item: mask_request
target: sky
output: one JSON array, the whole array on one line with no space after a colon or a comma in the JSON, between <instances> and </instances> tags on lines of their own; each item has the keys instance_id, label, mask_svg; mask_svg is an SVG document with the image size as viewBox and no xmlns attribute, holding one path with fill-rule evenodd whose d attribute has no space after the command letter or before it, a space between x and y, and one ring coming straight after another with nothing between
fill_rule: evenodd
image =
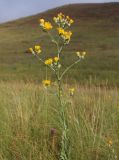
<instances>
[{"instance_id":1,"label":"sky","mask_svg":"<svg viewBox=\"0 0 119 160\"><path fill-rule=\"evenodd\" d=\"M119 0L0 0L0 23L16 19L18 18L27 16L39 13L52 8L66 4L73 3L94 3L111 2L119 2Z\"/></svg>"}]
</instances>

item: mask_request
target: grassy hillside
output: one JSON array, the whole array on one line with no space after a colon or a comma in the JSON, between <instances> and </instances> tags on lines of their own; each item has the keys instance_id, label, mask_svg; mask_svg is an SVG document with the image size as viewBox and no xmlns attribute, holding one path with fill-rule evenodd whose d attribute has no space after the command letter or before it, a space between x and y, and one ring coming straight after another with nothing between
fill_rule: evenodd
<instances>
[{"instance_id":1,"label":"grassy hillside","mask_svg":"<svg viewBox=\"0 0 119 160\"><path fill-rule=\"evenodd\" d=\"M30 81L34 81L39 83L44 77L44 69L42 65L31 55L25 53L27 48L31 47L35 44L40 43L44 51L43 56L49 57L49 54L53 54L55 51L54 47L49 41L46 34L41 31L38 25L38 19L43 17L51 21L51 17L56 15L57 13L62 12L72 17L75 21L72 27L73 35L72 40L69 46L67 47L62 55L64 61L62 66L66 67L70 63L71 63L74 56L74 52L78 50L86 50L88 54L87 55L86 59L68 73L66 80L71 76L74 78L69 78L71 82L75 80L81 83L88 82L89 80L96 84L101 83L101 84L106 83L113 85L119 85L119 3L111 3L107 4L79 4L69 5L53 9L43 13L33 16L25 18L15 21L3 24L0 25L0 80L9 81L19 80Z\"/></svg>"}]
</instances>

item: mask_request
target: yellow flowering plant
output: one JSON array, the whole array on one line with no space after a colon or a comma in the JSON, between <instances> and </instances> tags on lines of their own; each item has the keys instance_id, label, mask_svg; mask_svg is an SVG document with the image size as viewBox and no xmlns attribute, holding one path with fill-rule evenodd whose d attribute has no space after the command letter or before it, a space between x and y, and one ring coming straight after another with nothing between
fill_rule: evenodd
<instances>
[{"instance_id":1,"label":"yellow flowering plant","mask_svg":"<svg viewBox=\"0 0 119 160\"><path fill-rule=\"evenodd\" d=\"M41 62L47 67L48 67L53 71L55 75L58 88L57 94L59 102L59 106L60 110L59 109L60 114L58 115L60 115L59 120L60 118L61 126L62 130L60 147L59 160L69 160L69 152L70 148L69 143L70 142L68 134L68 127L65 116L65 109L64 104L62 98L62 86L61 82L65 74L76 64L80 62L80 60L84 59L86 53L85 51L81 52L77 51L75 55L77 56L77 60L68 66L65 70L61 72L61 70L62 64L61 66L62 58L62 51L66 44L67 46L71 40L72 32L67 29L74 23L74 22L75 21L68 16L63 15L65 14L60 13L55 17L53 19L54 21L57 26L56 28L58 39L54 38L55 37L51 34L50 30L53 29L53 25L49 22L42 19L39 20L39 25L42 30L47 33L51 40L56 46L57 53L54 57L43 60L41 57L41 46L36 44L34 48L29 48L30 53L31 53ZM42 81L43 84L46 88L51 85L51 80L50 80L47 79ZM75 89L74 88L70 88L69 90L70 96L73 96L74 94Z\"/></svg>"}]
</instances>

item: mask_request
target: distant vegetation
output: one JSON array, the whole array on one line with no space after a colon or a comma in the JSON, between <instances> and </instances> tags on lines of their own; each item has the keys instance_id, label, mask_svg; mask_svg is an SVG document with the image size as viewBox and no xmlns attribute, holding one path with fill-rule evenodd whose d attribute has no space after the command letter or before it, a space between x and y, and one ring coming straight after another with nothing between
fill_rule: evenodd
<instances>
[{"instance_id":1,"label":"distant vegetation","mask_svg":"<svg viewBox=\"0 0 119 160\"><path fill-rule=\"evenodd\" d=\"M47 58L49 53L53 54L54 46L50 43L45 34L40 31L38 24L38 19L44 17L49 20L51 20L51 16L53 16L60 12L60 11L70 16L75 20L75 24L72 28L73 32L73 39L69 48L65 49L65 53L63 56L64 64L63 64L65 68L73 59L74 50L86 50L87 56L84 61L70 71L65 79L66 82L71 83L75 81L81 83L91 83L100 84L119 85L119 3L110 3L108 4L81 4L69 5L57 8L34 16L3 24L0 25L0 80L9 81L18 81L22 80L25 82L35 82L39 83L44 77L43 74L44 70L41 64L35 60L32 56L27 53L27 48L39 43L42 45L42 48L45 47L43 55L44 54ZM67 55L68 57L68 63L67 60ZM53 74L52 77L53 80Z\"/></svg>"}]
</instances>

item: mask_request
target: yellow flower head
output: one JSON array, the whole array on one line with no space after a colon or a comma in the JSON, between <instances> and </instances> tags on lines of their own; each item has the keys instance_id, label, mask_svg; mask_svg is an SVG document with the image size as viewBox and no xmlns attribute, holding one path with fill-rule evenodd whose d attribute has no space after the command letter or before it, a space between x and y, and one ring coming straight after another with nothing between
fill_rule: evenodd
<instances>
[{"instance_id":1,"label":"yellow flower head","mask_svg":"<svg viewBox=\"0 0 119 160\"><path fill-rule=\"evenodd\" d=\"M39 22L40 22L40 26L41 26L43 30L47 31L52 29L53 27L51 23L50 22L46 22L44 19L40 19Z\"/></svg>"},{"instance_id":2,"label":"yellow flower head","mask_svg":"<svg viewBox=\"0 0 119 160\"><path fill-rule=\"evenodd\" d=\"M111 139L108 141L108 145L109 147L112 146L113 143Z\"/></svg>"},{"instance_id":3,"label":"yellow flower head","mask_svg":"<svg viewBox=\"0 0 119 160\"><path fill-rule=\"evenodd\" d=\"M42 48L38 45L35 45L35 50L37 51L41 49Z\"/></svg>"},{"instance_id":4,"label":"yellow flower head","mask_svg":"<svg viewBox=\"0 0 119 160\"><path fill-rule=\"evenodd\" d=\"M81 58L84 58L86 54L86 52L84 50L81 55Z\"/></svg>"},{"instance_id":5,"label":"yellow flower head","mask_svg":"<svg viewBox=\"0 0 119 160\"><path fill-rule=\"evenodd\" d=\"M77 51L79 52L76 52L77 56L80 58L84 58L86 54L86 52L85 51L81 52Z\"/></svg>"},{"instance_id":6,"label":"yellow flower head","mask_svg":"<svg viewBox=\"0 0 119 160\"><path fill-rule=\"evenodd\" d=\"M40 23L44 23L46 21L44 19L40 19L39 21Z\"/></svg>"},{"instance_id":7,"label":"yellow flower head","mask_svg":"<svg viewBox=\"0 0 119 160\"><path fill-rule=\"evenodd\" d=\"M80 51L76 52L76 55L79 57L81 57L81 53L79 52Z\"/></svg>"},{"instance_id":8,"label":"yellow flower head","mask_svg":"<svg viewBox=\"0 0 119 160\"><path fill-rule=\"evenodd\" d=\"M51 30L53 27L50 22L45 22L44 25L44 29L47 30Z\"/></svg>"},{"instance_id":9,"label":"yellow flower head","mask_svg":"<svg viewBox=\"0 0 119 160\"><path fill-rule=\"evenodd\" d=\"M70 24L74 23L74 21L75 20L71 19L69 21Z\"/></svg>"},{"instance_id":10,"label":"yellow flower head","mask_svg":"<svg viewBox=\"0 0 119 160\"><path fill-rule=\"evenodd\" d=\"M43 80L42 82L45 87L47 87L51 85L51 81L49 80Z\"/></svg>"},{"instance_id":11,"label":"yellow flower head","mask_svg":"<svg viewBox=\"0 0 119 160\"><path fill-rule=\"evenodd\" d=\"M63 35L66 40L70 40L72 33L71 31L66 32L66 30Z\"/></svg>"},{"instance_id":12,"label":"yellow flower head","mask_svg":"<svg viewBox=\"0 0 119 160\"><path fill-rule=\"evenodd\" d=\"M57 21L57 17L54 17L53 19L56 23Z\"/></svg>"},{"instance_id":13,"label":"yellow flower head","mask_svg":"<svg viewBox=\"0 0 119 160\"><path fill-rule=\"evenodd\" d=\"M59 34L63 39L65 41L70 41L70 40L72 33L71 31L66 31L62 28L60 27L57 29Z\"/></svg>"},{"instance_id":14,"label":"yellow flower head","mask_svg":"<svg viewBox=\"0 0 119 160\"><path fill-rule=\"evenodd\" d=\"M71 18L68 16L66 16L67 20L69 20Z\"/></svg>"},{"instance_id":15,"label":"yellow flower head","mask_svg":"<svg viewBox=\"0 0 119 160\"><path fill-rule=\"evenodd\" d=\"M41 53L41 47L39 45L35 45L34 49L37 54Z\"/></svg>"},{"instance_id":16,"label":"yellow flower head","mask_svg":"<svg viewBox=\"0 0 119 160\"><path fill-rule=\"evenodd\" d=\"M59 35L63 35L65 32L63 28L59 27L60 28L57 28Z\"/></svg>"},{"instance_id":17,"label":"yellow flower head","mask_svg":"<svg viewBox=\"0 0 119 160\"><path fill-rule=\"evenodd\" d=\"M59 58L58 57L54 57L54 61L57 63L59 60Z\"/></svg>"},{"instance_id":18,"label":"yellow flower head","mask_svg":"<svg viewBox=\"0 0 119 160\"><path fill-rule=\"evenodd\" d=\"M65 17L64 14L60 13L59 12L58 17L60 20L64 18Z\"/></svg>"},{"instance_id":19,"label":"yellow flower head","mask_svg":"<svg viewBox=\"0 0 119 160\"><path fill-rule=\"evenodd\" d=\"M48 58L50 59L45 60L45 64L47 65L51 65L53 63L53 59L52 58Z\"/></svg>"},{"instance_id":20,"label":"yellow flower head","mask_svg":"<svg viewBox=\"0 0 119 160\"><path fill-rule=\"evenodd\" d=\"M66 16L67 21L71 24L74 23L74 20L72 19L68 16Z\"/></svg>"},{"instance_id":21,"label":"yellow flower head","mask_svg":"<svg viewBox=\"0 0 119 160\"><path fill-rule=\"evenodd\" d=\"M86 54L86 52L84 50L82 53L82 56L85 56Z\"/></svg>"},{"instance_id":22,"label":"yellow flower head","mask_svg":"<svg viewBox=\"0 0 119 160\"><path fill-rule=\"evenodd\" d=\"M70 88L69 90L70 96L73 96L74 94L75 89L74 88Z\"/></svg>"},{"instance_id":23,"label":"yellow flower head","mask_svg":"<svg viewBox=\"0 0 119 160\"><path fill-rule=\"evenodd\" d=\"M34 54L34 52L33 48L29 48L30 53Z\"/></svg>"}]
</instances>

